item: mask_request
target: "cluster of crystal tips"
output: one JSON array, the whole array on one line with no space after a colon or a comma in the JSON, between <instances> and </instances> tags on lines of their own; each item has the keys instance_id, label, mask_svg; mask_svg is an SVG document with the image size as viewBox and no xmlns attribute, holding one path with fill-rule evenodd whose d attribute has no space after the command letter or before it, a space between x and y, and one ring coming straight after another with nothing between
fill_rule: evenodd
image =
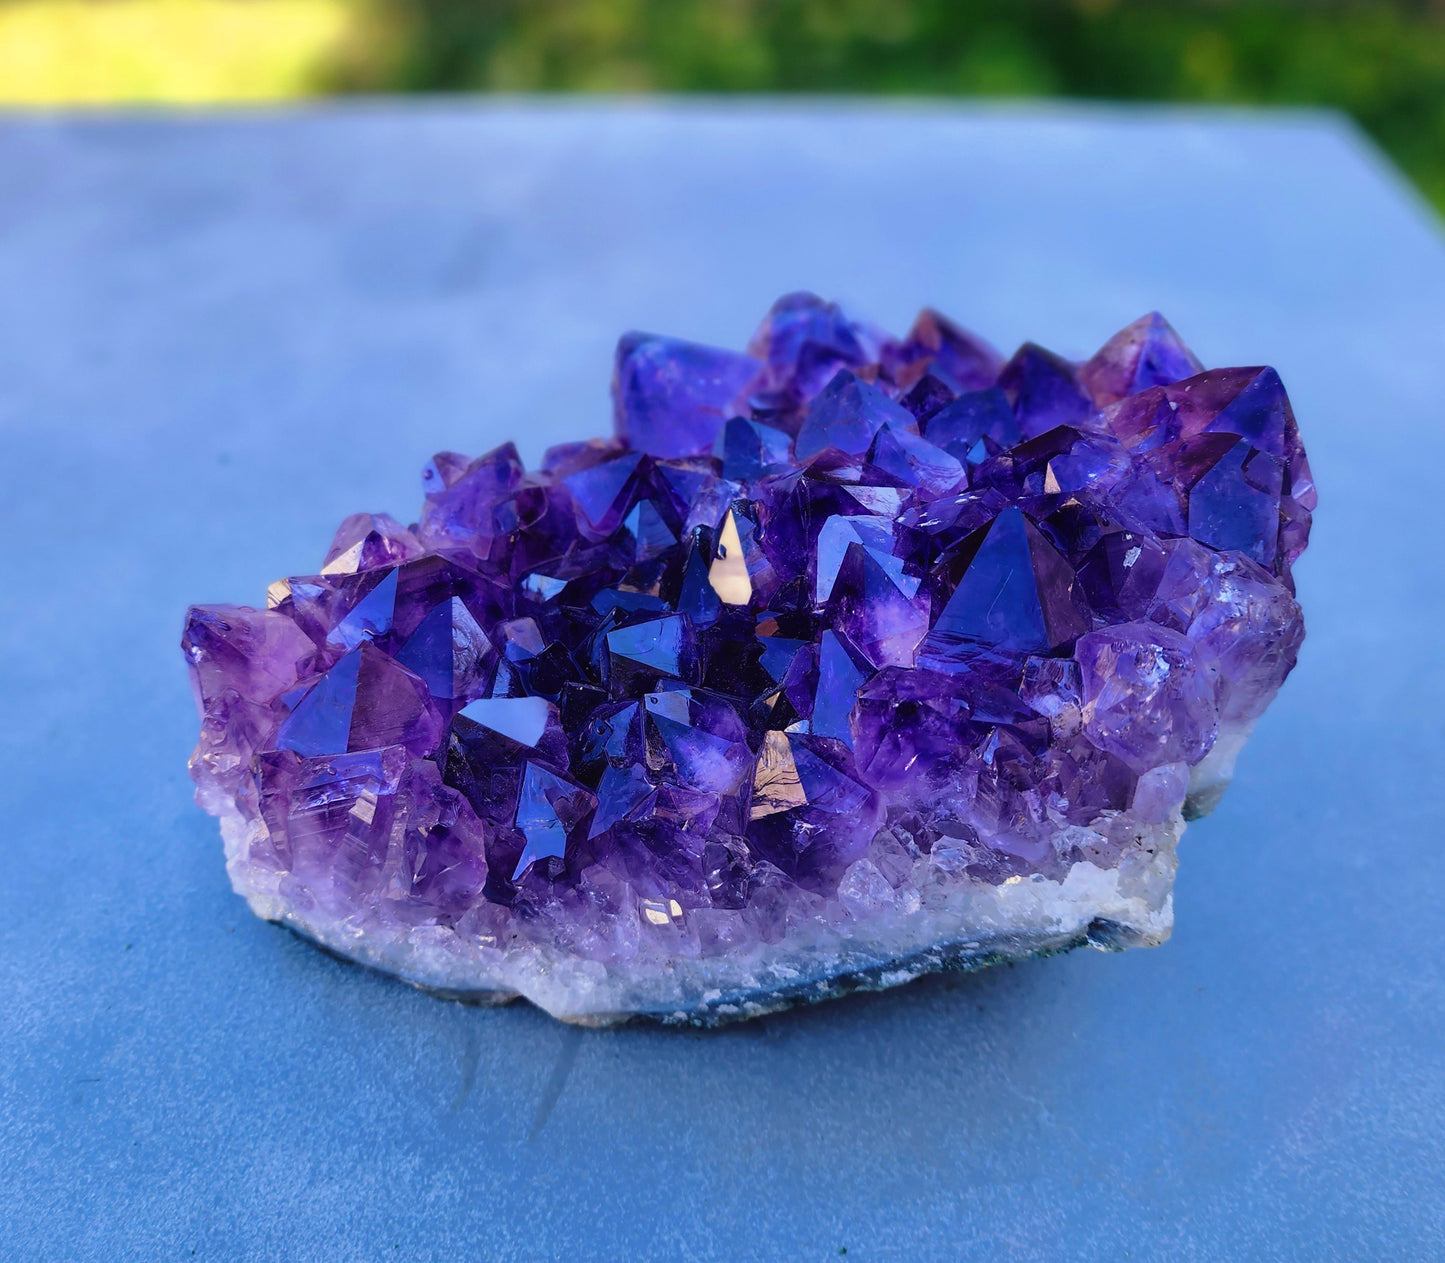
<instances>
[{"instance_id":1,"label":"cluster of crystal tips","mask_svg":"<svg viewBox=\"0 0 1445 1263\"><path fill-rule=\"evenodd\" d=\"M1222 735L1246 732L1290 672L1304 632L1289 569L1306 544L1315 493L1285 390L1271 368L1204 370L1161 316L1141 318L1080 364L1028 343L1008 360L940 315L926 311L900 341L808 294L777 302L744 354L638 333L621 339L613 385L616 437L554 448L528 473L510 443L474 460L443 452L426 467L419 523L360 513L344 522L318 573L274 583L265 608L193 607L183 639L204 723L193 765L203 805L246 826L232 877L322 937L443 933L462 944L532 946L619 968L632 961L764 951L803 926L846 927L919 912L934 879L981 887L1025 879L1063 881L1074 864L1118 865L1139 825L1178 817L1192 774Z\"/></svg>"}]
</instances>

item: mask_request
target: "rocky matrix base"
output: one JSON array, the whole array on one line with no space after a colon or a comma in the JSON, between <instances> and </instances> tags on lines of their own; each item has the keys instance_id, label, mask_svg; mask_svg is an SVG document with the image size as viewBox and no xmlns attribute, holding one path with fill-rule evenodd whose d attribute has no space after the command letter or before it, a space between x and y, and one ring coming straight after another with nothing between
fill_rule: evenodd
<instances>
[{"instance_id":1,"label":"rocky matrix base","mask_svg":"<svg viewBox=\"0 0 1445 1263\"><path fill-rule=\"evenodd\" d=\"M524 996L563 1020L599 1024L635 1016L708 1025L862 987L1081 945L1116 948L1166 939L1181 822L1218 799L1244 738L1292 668L1304 632L1289 569L1306 544L1315 495L1287 395L1271 368L1204 370L1160 316L1143 317L1079 365L1028 343L1009 360L932 311L899 341L806 294L777 302L744 354L636 333L620 341L613 386L616 438L554 447L529 474L510 444L474 460L443 452L426 468L420 523L361 513L343 523L318 574L274 583L265 610L209 605L190 610L183 642L204 723L191 766L202 806L220 817L231 881L256 912L347 956L441 993L484 1001Z\"/></svg>"}]
</instances>

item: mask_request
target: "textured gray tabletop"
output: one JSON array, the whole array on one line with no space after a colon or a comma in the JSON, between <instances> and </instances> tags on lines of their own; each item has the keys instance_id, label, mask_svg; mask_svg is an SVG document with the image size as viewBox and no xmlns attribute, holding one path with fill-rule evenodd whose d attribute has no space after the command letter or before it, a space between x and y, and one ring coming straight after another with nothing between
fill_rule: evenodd
<instances>
[{"instance_id":1,"label":"textured gray tabletop","mask_svg":"<svg viewBox=\"0 0 1445 1263\"><path fill-rule=\"evenodd\" d=\"M1343 122L1320 116L882 108L433 104L240 117L0 122L0 538L4 538L0 919L0 1257L20 1259L768 1259L1437 1259L1445 1233L1445 651L1445 569L1439 549L1445 438L1445 245L1427 213ZM810 287L895 330L932 303L1009 349L1028 336L1076 357L1152 306L1165 312L1207 364L1273 362L1289 386L1322 493L1314 542L1297 575L1311 631L1296 673L1258 730L1223 806L1184 839L1172 942L1116 957L1089 952L854 999L709 1034L565 1029L531 1008L465 1009L336 961L252 917L228 888L213 822L192 806L184 766L196 724L176 640L192 600L258 601L271 578L314 569L337 521L360 507L414 515L420 465L439 447L475 452L517 435L524 454L606 429L611 342L633 326L737 346L778 292Z\"/></svg>"}]
</instances>

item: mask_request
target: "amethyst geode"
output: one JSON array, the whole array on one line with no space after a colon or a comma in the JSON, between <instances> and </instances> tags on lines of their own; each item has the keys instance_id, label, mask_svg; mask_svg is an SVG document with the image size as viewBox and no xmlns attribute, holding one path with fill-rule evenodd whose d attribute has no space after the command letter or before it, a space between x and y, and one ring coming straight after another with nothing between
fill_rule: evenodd
<instances>
[{"instance_id":1,"label":"amethyst geode","mask_svg":"<svg viewBox=\"0 0 1445 1263\"><path fill-rule=\"evenodd\" d=\"M1170 933L1175 849L1185 819L1216 801L1244 739L1293 666L1304 631L1289 572L1306 543L1315 494L1288 399L1271 368L1204 370L1161 316L1141 318L1080 365L1028 343L1005 363L988 345L930 311L899 341L806 294L776 303L744 355L638 333L621 339L613 385L616 438L553 447L530 474L509 444L474 460L443 452L426 468L419 524L363 513L344 521L318 574L274 583L265 610L211 605L190 610L183 641L204 722L191 767L203 807L221 817L231 881L256 911L351 957L443 993L491 1001L523 995L562 1019L599 1024L635 1015L708 1024L918 973L1076 947L1159 943Z\"/></svg>"}]
</instances>

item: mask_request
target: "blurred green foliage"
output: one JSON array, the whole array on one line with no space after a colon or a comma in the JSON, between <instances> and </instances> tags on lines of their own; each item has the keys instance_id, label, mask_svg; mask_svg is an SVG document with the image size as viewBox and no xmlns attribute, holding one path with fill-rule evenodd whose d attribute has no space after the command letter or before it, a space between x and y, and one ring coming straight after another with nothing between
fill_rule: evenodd
<instances>
[{"instance_id":1,"label":"blurred green foliage","mask_svg":"<svg viewBox=\"0 0 1445 1263\"><path fill-rule=\"evenodd\" d=\"M1334 106L1348 111L1385 147L1440 207L1445 208L1445 3L1369 0L1305 3L1285 0L739 0L374 0L370 16L332 67L329 88L344 90L509 90L940 94Z\"/></svg>"}]
</instances>

